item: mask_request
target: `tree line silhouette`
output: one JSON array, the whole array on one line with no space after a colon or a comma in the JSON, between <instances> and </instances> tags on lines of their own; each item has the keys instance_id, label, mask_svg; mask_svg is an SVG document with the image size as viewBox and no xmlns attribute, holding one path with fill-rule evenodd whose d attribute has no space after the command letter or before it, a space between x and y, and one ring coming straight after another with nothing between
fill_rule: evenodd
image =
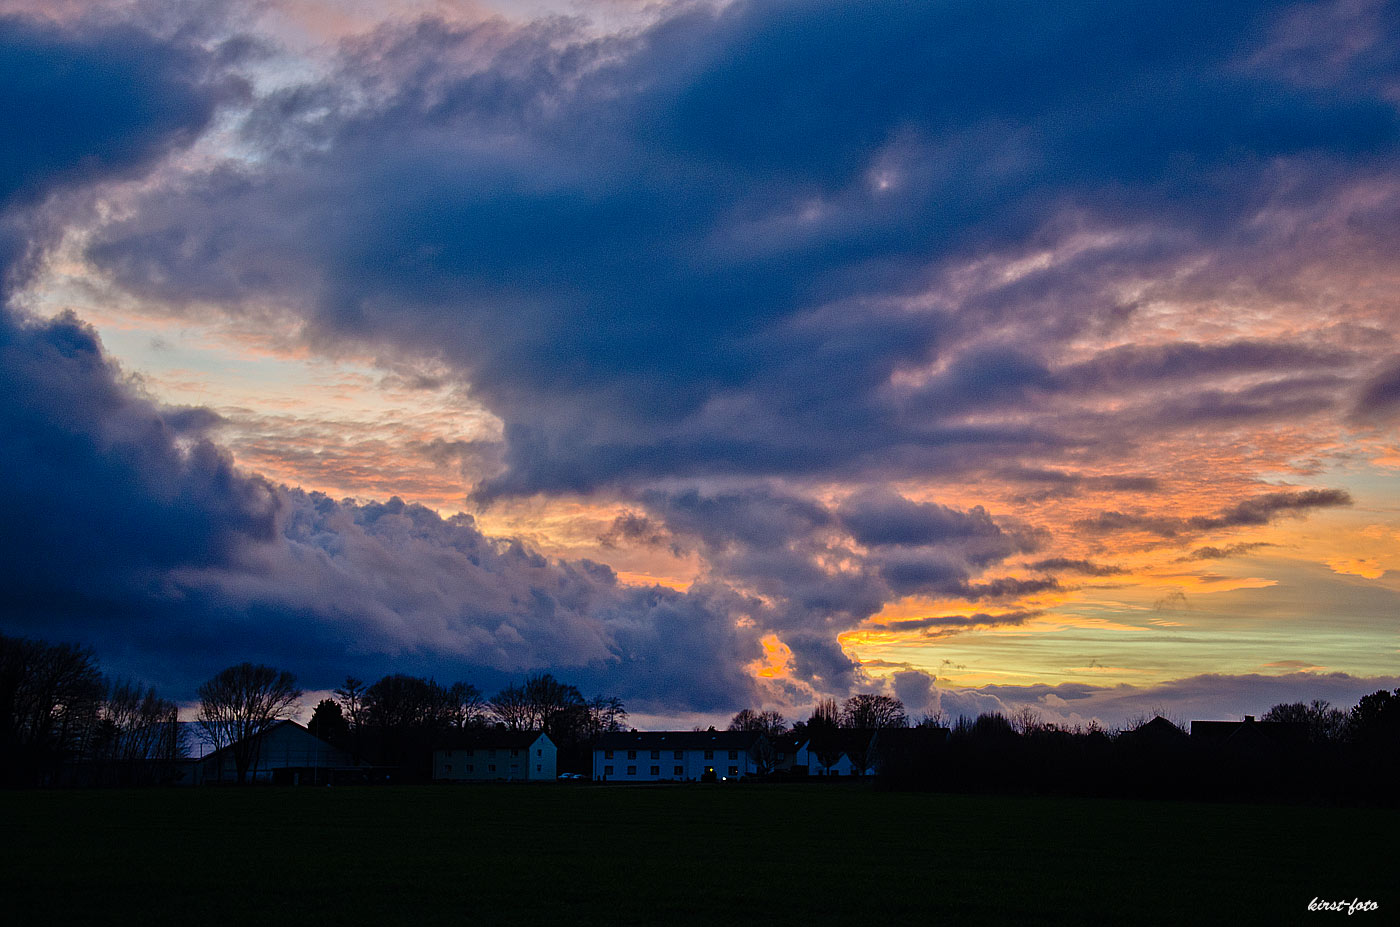
<instances>
[{"instance_id":1,"label":"tree line silhouette","mask_svg":"<svg viewBox=\"0 0 1400 927\"><path fill-rule=\"evenodd\" d=\"M73 784L133 785L173 781L178 763L190 756L189 736L178 720L178 706L149 688L103 676L92 649L0 635L0 783L9 786ZM536 674L487 698L473 685L461 682L444 685L431 679L393 673L371 684L353 677L315 707L307 728L314 734L349 753L353 759L387 771L395 781L424 781L431 777L432 751L471 731L494 727L547 732L559 749L560 764L587 769L589 742L602 732L623 729L628 715L621 698L605 695L585 698L578 688L546 674ZM298 712L303 692L291 672L244 662L221 671L198 688L199 706L194 735L211 749L231 750L240 783L255 765L258 735Z\"/></svg>"},{"instance_id":2,"label":"tree line silhouette","mask_svg":"<svg viewBox=\"0 0 1400 927\"><path fill-rule=\"evenodd\" d=\"M165 780L183 753L175 703L159 697L152 688L124 680L107 679L99 670L92 651L69 644L52 644L0 635L0 782L10 786L63 784L62 772L82 768L82 777L67 779L68 784L135 785Z\"/></svg>"},{"instance_id":3,"label":"tree line silhouette","mask_svg":"<svg viewBox=\"0 0 1400 927\"><path fill-rule=\"evenodd\" d=\"M1116 730L1098 724L1066 725L1043 720L1032 708L948 720L939 713L911 719L899 699L875 692L819 701L809 718L790 724L778 712L747 708L735 714L728 729L759 732L757 766L766 773L780 770L779 758L801 741L828 767L844 752L858 769L875 769L887 788L1157 797L1395 802L1394 778L1400 763L1400 693L1400 689L1367 694L1348 712L1322 701L1276 704L1258 720L1232 724L1175 721L1139 718ZM177 765L190 754L176 705L148 687L104 676L91 649L0 635L0 782L7 786L62 785L141 785L173 781ZM603 732L627 730L628 713L620 697L585 695L546 672L505 687L489 698L472 685L392 673L371 684L353 677L316 705L307 727L312 733L369 766L390 771L394 781L428 781L434 752L490 727L546 732L558 748L560 770L589 770L592 744ZM212 748L232 751L240 781L246 781L257 735L296 712L303 693L290 672L244 662L224 670L199 687L198 736Z\"/></svg>"}]
</instances>

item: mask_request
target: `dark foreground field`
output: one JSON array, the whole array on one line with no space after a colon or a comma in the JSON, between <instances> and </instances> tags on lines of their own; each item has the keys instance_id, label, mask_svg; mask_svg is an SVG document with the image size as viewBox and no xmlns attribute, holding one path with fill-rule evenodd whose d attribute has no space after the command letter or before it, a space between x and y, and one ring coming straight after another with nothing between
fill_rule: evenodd
<instances>
[{"instance_id":1,"label":"dark foreground field","mask_svg":"<svg viewBox=\"0 0 1400 927\"><path fill-rule=\"evenodd\" d=\"M1394 922L1396 811L882 793L857 785L605 787L549 785L399 789L236 789L0 793L0 914L11 924L138 923L344 925L715 924L1138 924ZM1378 900L1381 911L1350 916L1306 911L1313 897Z\"/></svg>"}]
</instances>

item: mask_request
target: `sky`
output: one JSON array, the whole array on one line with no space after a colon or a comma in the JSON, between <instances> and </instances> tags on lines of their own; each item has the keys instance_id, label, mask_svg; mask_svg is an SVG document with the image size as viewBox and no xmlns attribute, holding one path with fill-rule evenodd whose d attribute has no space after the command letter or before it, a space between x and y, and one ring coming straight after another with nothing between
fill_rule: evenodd
<instances>
[{"instance_id":1,"label":"sky","mask_svg":"<svg viewBox=\"0 0 1400 927\"><path fill-rule=\"evenodd\" d=\"M248 659L292 670L310 694L398 671L495 689L539 671L625 701L638 727L691 726L755 706L803 719L818 699L875 691L900 696L914 716L1033 708L1050 721L1226 718L1317 697L1345 707L1400 678L1400 8L1384 2L778 2L229 0L191 3L0 1L0 288L1 632L92 646L104 668L186 701L219 668Z\"/></svg>"}]
</instances>

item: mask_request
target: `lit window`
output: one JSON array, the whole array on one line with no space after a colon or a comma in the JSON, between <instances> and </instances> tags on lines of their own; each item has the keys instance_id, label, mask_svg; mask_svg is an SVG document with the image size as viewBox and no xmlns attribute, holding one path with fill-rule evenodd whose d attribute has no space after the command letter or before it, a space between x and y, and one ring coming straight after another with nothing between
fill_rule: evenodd
<instances>
[{"instance_id":1,"label":"lit window","mask_svg":"<svg viewBox=\"0 0 1400 927\"><path fill-rule=\"evenodd\" d=\"M728 772L729 777L737 777L739 773L738 766L730 766Z\"/></svg>"}]
</instances>

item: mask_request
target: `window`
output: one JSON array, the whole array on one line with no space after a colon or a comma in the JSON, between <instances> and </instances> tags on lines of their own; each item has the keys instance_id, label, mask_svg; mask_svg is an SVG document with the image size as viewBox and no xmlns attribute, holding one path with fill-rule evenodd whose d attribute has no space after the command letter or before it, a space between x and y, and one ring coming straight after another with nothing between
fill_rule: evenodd
<instances>
[{"instance_id":1,"label":"window","mask_svg":"<svg viewBox=\"0 0 1400 927\"><path fill-rule=\"evenodd\" d=\"M627 774L631 776L635 776L637 767L634 765L627 767Z\"/></svg>"},{"instance_id":2,"label":"window","mask_svg":"<svg viewBox=\"0 0 1400 927\"><path fill-rule=\"evenodd\" d=\"M472 750L466 750L465 752L466 756L470 758L474 755L474 751Z\"/></svg>"},{"instance_id":3,"label":"window","mask_svg":"<svg viewBox=\"0 0 1400 927\"><path fill-rule=\"evenodd\" d=\"M452 757L453 751L449 750L447 752L446 750L446 755L449 759L450 758Z\"/></svg>"},{"instance_id":4,"label":"window","mask_svg":"<svg viewBox=\"0 0 1400 927\"><path fill-rule=\"evenodd\" d=\"M728 769L728 777L737 777L739 773L738 766L730 766Z\"/></svg>"},{"instance_id":5,"label":"window","mask_svg":"<svg viewBox=\"0 0 1400 927\"><path fill-rule=\"evenodd\" d=\"M452 766L449 764L445 766L445 771L447 774L451 774L452 770Z\"/></svg>"},{"instance_id":6,"label":"window","mask_svg":"<svg viewBox=\"0 0 1400 927\"><path fill-rule=\"evenodd\" d=\"M605 759L614 759L614 750L605 750Z\"/></svg>"},{"instance_id":7,"label":"window","mask_svg":"<svg viewBox=\"0 0 1400 927\"><path fill-rule=\"evenodd\" d=\"M604 767L604 775L607 776L613 775L614 771L614 767L612 765L608 765Z\"/></svg>"},{"instance_id":8,"label":"window","mask_svg":"<svg viewBox=\"0 0 1400 927\"><path fill-rule=\"evenodd\" d=\"M651 759L660 759L660 749L655 749L651 751Z\"/></svg>"},{"instance_id":9,"label":"window","mask_svg":"<svg viewBox=\"0 0 1400 927\"><path fill-rule=\"evenodd\" d=\"M537 764L536 769L537 773L542 772L542 766Z\"/></svg>"},{"instance_id":10,"label":"window","mask_svg":"<svg viewBox=\"0 0 1400 927\"><path fill-rule=\"evenodd\" d=\"M469 772L473 772L474 770L474 765L470 764L469 763L466 767L466 771Z\"/></svg>"},{"instance_id":11,"label":"window","mask_svg":"<svg viewBox=\"0 0 1400 927\"><path fill-rule=\"evenodd\" d=\"M729 750L728 755L729 760L738 760L738 750Z\"/></svg>"},{"instance_id":12,"label":"window","mask_svg":"<svg viewBox=\"0 0 1400 927\"><path fill-rule=\"evenodd\" d=\"M536 754L537 752L537 757L543 756L542 755L542 749L537 749Z\"/></svg>"},{"instance_id":13,"label":"window","mask_svg":"<svg viewBox=\"0 0 1400 927\"><path fill-rule=\"evenodd\" d=\"M637 759L637 750L629 750L627 758L630 759Z\"/></svg>"},{"instance_id":14,"label":"window","mask_svg":"<svg viewBox=\"0 0 1400 927\"><path fill-rule=\"evenodd\" d=\"M708 760L712 760L714 757L714 752L711 748L704 751L704 759Z\"/></svg>"},{"instance_id":15,"label":"window","mask_svg":"<svg viewBox=\"0 0 1400 927\"><path fill-rule=\"evenodd\" d=\"M660 776L660 767L655 765L650 767L650 775L655 776Z\"/></svg>"},{"instance_id":16,"label":"window","mask_svg":"<svg viewBox=\"0 0 1400 927\"><path fill-rule=\"evenodd\" d=\"M495 758L496 754L496 750L491 748L488 752L488 758Z\"/></svg>"},{"instance_id":17,"label":"window","mask_svg":"<svg viewBox=\"0 0 1400 927\"><path fill-rule=\"evenodd\" d=\"M514 773L519 771L519 764L514 764L514 763L510 765L510 771Z\"/></svg>"},{"instance_id":18,"label":"window","mask_svg":"<svg viewBox=\"0 0 1400 927\"><path fill-rule=\"evenodd\" d=\"M493 763L488 766L488 772L494 772L496 771L496 767Z\"/></svg>"},{"instance_id":19,"label":"window","mask_svg":"<svg viewBox=\"0 0 1400 927\"><path fill-rule=\"evenodd\" d=\"M512 748L511 752L511 756L515 757L519 756L519 752L520 752L518 748ZM731 758L735 758L732 751L731 753Z\"/></svg>"},{"instance_id":20,"label":"window","mask_svg":"<svg viewBox=\"0 0 1400 927\"><path fill-rule=\"evenodd\" d=\"M679 760L684 760L684 750L674 750L674 759Z\"/></svg>"},{"instance_id":21,"label":"window","mask_svg":"<svg viewBox=\"0 0 1400 927\"><path fill-rule=\"evenodd\" d=\"M684 775L684 770L683 766L677 765L673 767L673 775L679 777Z\"/></svg>"}]
</instances>

